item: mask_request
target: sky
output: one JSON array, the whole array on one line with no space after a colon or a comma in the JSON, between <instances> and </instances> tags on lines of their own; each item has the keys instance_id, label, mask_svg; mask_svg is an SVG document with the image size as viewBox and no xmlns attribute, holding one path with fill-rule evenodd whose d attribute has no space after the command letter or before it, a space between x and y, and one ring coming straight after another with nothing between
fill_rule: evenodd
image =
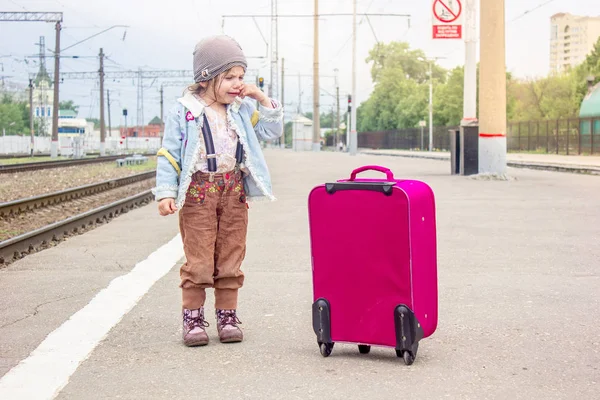
<instances>
[{"instance_id":1,"label":"sky","mask_svg":"<svg viewBox=\"0 0 600 400\"><path fill-rule=\"evenodd\" d=\"M107 56L105 71L160 70L192 70L192 51L196 43L205 36L224 33L233 37L239 42L248 58L248 77L258 74L268 81L270 77L270 57L271 19L252 15L271 15L271 0L171 0L0 0L0 11L63 11L62 49L116 25L128 26L114 28L65 51L63 55L81 57L76 59L61 58L61 72L90 72L98 70L98 54L101 47ZM432 0L357 0L357 13L389 14L387 16L357 17L357 99L359 104L368 98L373 89L370 72L371 66L365 62L369 51L377 42L406 41L413 48L420 48L430 57L441 57L437 63L448 69L464 64L464 43L459 40L435 40L431 38ZM600 16L600 0L505 0L506 6L506 68L518 78L533 78L547 75L549 68L550 17L559 11L579 15ZM278 57L284 60L284 100L288 117L298 111L312 111L313 33L313 17L280 17L278 27ZM343 113L352 85L352 16L321 16L319 27L319 70L321 94L321 112L328 112L335 108L336 80L340 89L340 106ZM5 79L27 86L29 73L37 72L39 47L35 44L44 35L47 48L53 50L55 45L54 24L41 22L0 22L0 73ZM106 79L105 86L111 93L112 126L124 124L121 109L129 109L128 126L137 121L137 82L132 79ZM98 80L65 80L60 87L61 100L73 100L79 107L79 117L97 118L99 114ZM160 114L160 82L178 83L181 79L144 80L144 123ZM313 15L314 0L277 0L279 15ZM319 0L319 13L352 13L352 0ZM181 94L184 86L165 86L164 91L165 113ZM47 51L47 68L53 70L52 52ZM231 15L245 15L237 19Z\"/></svg>"}]
</instances>

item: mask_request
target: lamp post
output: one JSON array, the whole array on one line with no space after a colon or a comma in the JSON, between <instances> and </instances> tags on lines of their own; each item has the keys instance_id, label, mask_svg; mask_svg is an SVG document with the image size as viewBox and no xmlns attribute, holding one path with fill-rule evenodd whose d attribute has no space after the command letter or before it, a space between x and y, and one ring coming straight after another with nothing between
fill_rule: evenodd
<instances>
[{"instance_id":1,"label":"lamp post","mask_svg":"<svg viewBox=\"0 0 600 400\"><path fill-rule=\"evenodd\" d=\"M428 75L429 73L429 103L428 107L429 111L429 152L433 151L433 85L432 66L434 61L445 57L437 57L427 58L419 57L418 59L425 62L428 62L429 66Z\"/></svg>"}]
</instances>

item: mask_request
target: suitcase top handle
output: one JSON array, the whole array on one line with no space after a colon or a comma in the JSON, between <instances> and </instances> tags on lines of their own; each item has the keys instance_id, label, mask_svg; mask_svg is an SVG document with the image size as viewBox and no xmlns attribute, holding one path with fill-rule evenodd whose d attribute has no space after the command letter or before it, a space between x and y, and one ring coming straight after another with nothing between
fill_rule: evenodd
<instances>
[{"instance_id":1,"label":"suitcase top handle","mask_svg":"<svg viewBox=\"0 0 600 400\"><path fill-rule=\"evenodd\" d=\"M358 173L370 170L378 171L386 174L387 179L390 181L394 181L394 176L391 170L387 168L381 166L371 165L367 165L358 168L351 172L350 182L355 180Z\"/></svg>"}]
</instances>

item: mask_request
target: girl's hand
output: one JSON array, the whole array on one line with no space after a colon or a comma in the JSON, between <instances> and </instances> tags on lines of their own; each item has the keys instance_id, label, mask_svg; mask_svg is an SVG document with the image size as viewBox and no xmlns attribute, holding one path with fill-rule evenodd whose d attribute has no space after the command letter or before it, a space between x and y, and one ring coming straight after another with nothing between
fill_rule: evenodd
<instances>
[{"instance_id":1,"label":"girl's hand","mask_svg":"<svg viewBox=\"0 0 600 400\"><path fill-rule=\"evenodd\" d=\"M259 89L256 85L252 84L244 84L241 89L239 96L240 98L244 99L245 97L249 97L253 99L258 101L262 106L269 108L273 108L270 100L266 94Z\"/></svg>"},{"instance_id":2,"label":"girl's hand","mask_svg":"<svg viewBox=\"0 0 600 400\"><path fill-rule=\"evenodd\" d=\"M177 207L175 205L175 199L171 198L165 198L161 200L160 200L158 205L159 215L164 216L175 213L177 211Z\"/></svg>"}]
</instances>

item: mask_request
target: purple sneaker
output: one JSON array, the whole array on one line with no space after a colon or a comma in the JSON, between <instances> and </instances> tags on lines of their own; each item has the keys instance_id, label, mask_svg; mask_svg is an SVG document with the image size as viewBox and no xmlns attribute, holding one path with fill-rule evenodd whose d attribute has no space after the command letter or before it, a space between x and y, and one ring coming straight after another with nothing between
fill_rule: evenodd
<instances>
[{"instance_id":1,"label":"purple sneaker","mask_svg":"<svg viewBox=\"0 0 600 400\"><path fill-rule=\"evenodd\" d=\"M208 345L209 338L205 330L205 328L209 326L208 322L204 318L204 309L203 307L191 310L189 309L183 309L183 342L187 347Z\"/></svg>"},{"instance_id":2,"label":"purple sneaker","mask_svg":"<svg viewBox=\"0 0 600 400\"><path fill-rule=\"evenodd\" d=\"M217 325L217 329L219 334L220 342L225 343L241 342L243 339L243 331L236 325L241 324L241 321L237 318L236 314L236 310L224 310L216 309Z\"/></svg>"}]
</instances>

